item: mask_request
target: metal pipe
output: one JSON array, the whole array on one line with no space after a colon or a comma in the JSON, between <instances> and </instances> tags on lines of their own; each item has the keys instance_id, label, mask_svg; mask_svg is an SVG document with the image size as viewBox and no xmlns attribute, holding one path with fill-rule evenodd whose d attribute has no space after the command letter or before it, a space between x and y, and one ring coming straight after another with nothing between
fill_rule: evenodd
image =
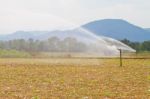
<instances>
[{"instance_id":1,"label":"metal pipe","mask_svg":"<svg viewBox=\"0 0 150 99\"><path fill-rule=\"evenodd\" d=\"M123 50L119 49L120 55L120 67L122 67L122 51Z\"/></svg>"}]
</instances>

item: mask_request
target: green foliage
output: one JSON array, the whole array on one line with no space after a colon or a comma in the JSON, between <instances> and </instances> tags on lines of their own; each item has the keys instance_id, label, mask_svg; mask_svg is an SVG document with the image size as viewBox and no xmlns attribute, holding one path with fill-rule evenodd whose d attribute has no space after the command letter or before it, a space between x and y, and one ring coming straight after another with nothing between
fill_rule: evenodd
<instances>
[{"instance_id":1,"label":"green foliage","mask_svg":"<svg viewBox=\"0 0 150 99\"><path fill-rule=\"evenodd\" d=\"M86 44L82 44L84 43L78 41L77 39L69 37L64 39L65 40L60 40L60 39L56 37L52 37L47 40L36 40L30 39L28 40L20 39L5 41L0 41L0 48L6 50L12 50L23 51L27 52L31 54L37 52L35 53L40 52L69 52L67 51L72 52L81 52L86 50Z\"/></svg>"},{"instance_id":2,"label":"green foliage","mask_svg":"<svg viewBox=\"0 0 150 99\"><path fill-rule=\"evenodd\" d=\"M28 53L33 56L40 52L72 52L85 52L87 49L87 45L81 42L74 38L69 37L62 40L56 37L52 37L47 40L42 40L44 41L30 39L28 40L20 39L5 41L0 41L0 46L1 52L0 57L15 57L13 56L22 57L28 57L29 55ZM150 52L150 41L138 42L132 42L126 39L120 41L128 45L134 49L138 52Z\"/></svg>"},{"instance_id":3,"label":"green foliage","mask_svg":"<svg viewBox=\"0 0 150 99\"><path fill-rule=\"evenodd\" d=\"M126 39L120 41L126 44L134 49L138 52L149 52L150 50L150 41L138 42L132 42Z\"/></svg>"},{"instance_id":4,"label":"green foliage","mask_svg":"<svg viewBox=\"0 0 150 99\"><path fill-rule=\"evenodd\" d=\"M25 57L30 57L30 54L26 52L13 50L4 50L0 49L0 57L4 57L5 59L5 57L10 58L14 57L18 58Z\"/></svg>"},{"instance_id":5,"label":"green foliage","mask_svg":"<svg viewBox=\"0 0 150 99\"><path fill-rule=\"evenodd\" d=\"M32 97L31 99L39 99L38 96L34 96L36 97Z\"/></svg>"},{"instance_id":6,"label":"green foliage","mask_svg":"<svg viewBox=\"0 0 150 99\"><path fill-rule=\"evenodd\" d=\"M109 97L114 97L116 95L111 92L109 91L104 91L103 94L104 96Z\"/></svg>"}]
</instances>

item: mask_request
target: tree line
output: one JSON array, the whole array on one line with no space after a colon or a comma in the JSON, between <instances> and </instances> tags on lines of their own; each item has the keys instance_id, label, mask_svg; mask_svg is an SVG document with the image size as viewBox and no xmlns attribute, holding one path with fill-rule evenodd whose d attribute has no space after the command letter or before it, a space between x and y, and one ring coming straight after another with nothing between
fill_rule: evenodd
<instances>
[{"instance_id":1,"label":"tree line","mask_svg":"<svg viewBox=\"0 0 150 99\"><path fill-rule=\"evenodd\" d=\"M85 52L87 50L87 46L86 44L81 42L74 38L69 37L64 39L60 39L56 37L52 37L47 40L41 40L43 41L39 40L29 39L28 40L20 39L5 41L0 41L0 49L7 50L11 50L24 51L32 53L33 52ZM150 41L138 42L132 42L126 39L120 41L126 44L136 50L137 52L150 51Z\"/></svg>"},{"instance_id":2,"label":"tree line","mask_svg":"<svg viewBox=\"0 0 150 99\"><path fill-rule=\"evenodd\" d=\"M150 39L149 41L139 42L132 42L129 40L125 39L120 41L127 45L131 47L137 51L138 52L150 51Z\"/></svg>"},{"instance_id":3,"label":"tree line","mask_svg":"<svg viewBox=\"0 0 150 99\"><path fill-rule=\"evenodd\" d=\"M81 52L86 50L86 44L83 43L78 41L77 39L69 37L62 40L58 39L60 38L54 37L52 37L47 40L39 40L27 39L29 40L20 39L5 41L0 41L0 49L9 50L16 50L21 51L32 52L30 53L35 52Z\"/></svg>"}]
</instances>

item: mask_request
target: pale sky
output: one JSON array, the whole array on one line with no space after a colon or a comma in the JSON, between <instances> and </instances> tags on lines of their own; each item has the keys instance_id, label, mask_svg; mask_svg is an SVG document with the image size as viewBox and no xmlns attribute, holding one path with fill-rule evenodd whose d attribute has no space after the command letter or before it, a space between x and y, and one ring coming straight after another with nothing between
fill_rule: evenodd
<instances>
[{"instance_id":1,"label":"pale sky","mask_svg":"<svg viewBox=\"0 0 150 99\"><path fill-rule=\"evenodd\" d=\"M111 18L112 19L123 19L128 21L134 24L145 28L149 27L150 29L150 0L0 0L0 34L4 34L14 32L20 30L30 31L35 30L51 30L59 28L68 28L75 24L79 25L90 22L95 20Z\"/></svg>"}]
</instances>

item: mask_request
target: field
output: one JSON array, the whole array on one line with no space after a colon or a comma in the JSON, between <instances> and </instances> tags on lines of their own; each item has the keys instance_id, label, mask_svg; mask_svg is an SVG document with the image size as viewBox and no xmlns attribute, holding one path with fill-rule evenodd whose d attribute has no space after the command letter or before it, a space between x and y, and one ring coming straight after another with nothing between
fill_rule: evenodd
<instances>
[{"instance_id":1,"label":"field","mask_svg":"<svg viewBox=\"0 0 150 99\"><path fill-rule=\"evenodd\" d=\"M35 59L27 58L29 59L13 58L5 58L0 60L0 99L146 99L150 98L150 59L123 59L123 67L119 67L119 59L87 59L67 58L39 59Z\"/></svg>"}]
</instances>

